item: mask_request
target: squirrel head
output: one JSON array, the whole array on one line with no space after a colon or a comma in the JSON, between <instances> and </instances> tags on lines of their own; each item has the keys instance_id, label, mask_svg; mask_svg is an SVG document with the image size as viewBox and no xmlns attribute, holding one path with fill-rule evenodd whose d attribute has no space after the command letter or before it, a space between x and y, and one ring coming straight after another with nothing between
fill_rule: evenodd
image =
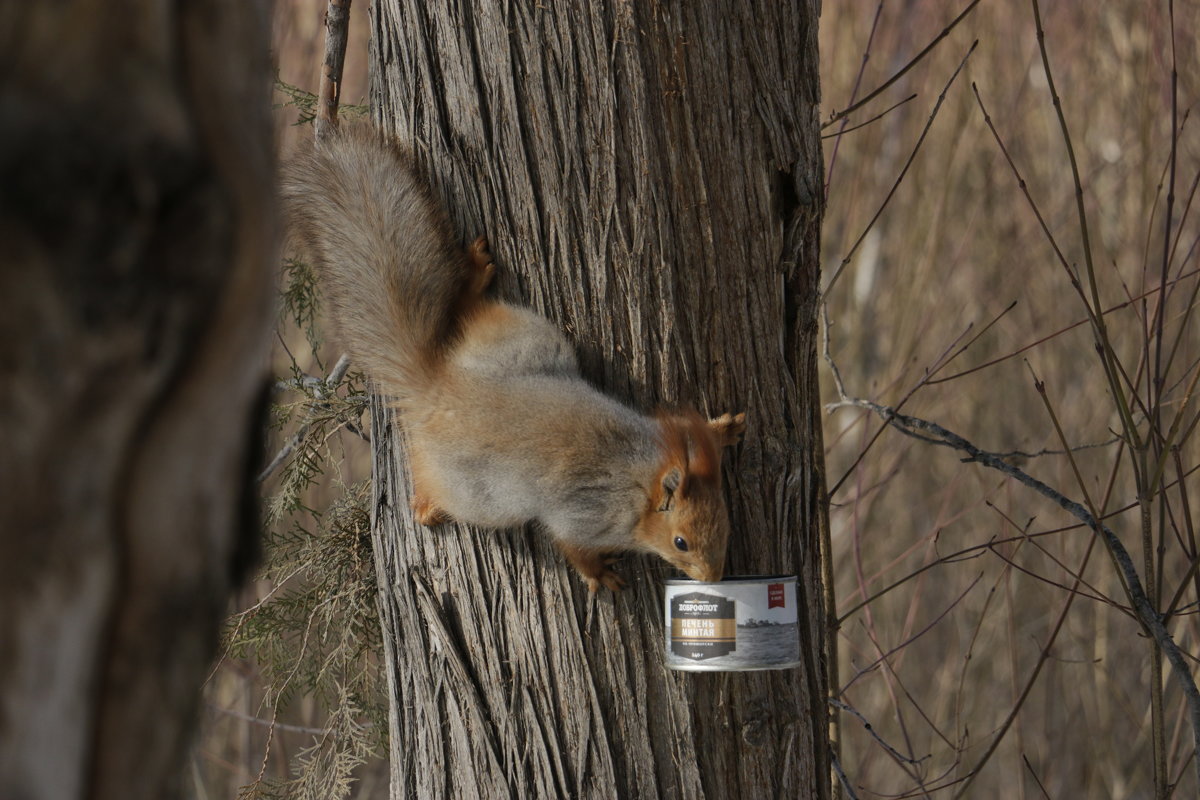
<instances>
[{"instance_id":1,"label":"squirrel head","mask_svg":"<svg viewBox=\"0 0 1200 800\"><path fill-rule=\"evenodd\" d=\"M636 532L639 543L696 580L714 583L722 578L730 527L721 482L721 458L723 448L739 441L745 428L745 414L725 415L709 421L693 411L658 417L662 457L647 493L648 499Z\"/></svg>"}]
</instances>

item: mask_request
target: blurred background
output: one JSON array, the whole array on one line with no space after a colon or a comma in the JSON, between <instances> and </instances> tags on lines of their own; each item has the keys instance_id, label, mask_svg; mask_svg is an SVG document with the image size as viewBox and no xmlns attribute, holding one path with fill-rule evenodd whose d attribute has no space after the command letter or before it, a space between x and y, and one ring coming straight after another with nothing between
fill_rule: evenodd
<instances>
[{"instance_id":1,"label":"blurred background","mask_svg":"<svg viewBox=\"0 0 1200 800\"><path fill-rule=\"evenodd\" d=\"M1198 98L1197 2L1166 2L1045 0L1041 9L1049 60L1076 156L1088 226L1095 295L1087 271L1071 166L1044 72L1031 3L1006 0L826 1L820 23L824 120L875 89L935 40L965 9L971 11L917 64L864 108L825 127L828 195L823 242L829 356L840 372L846 397L840 397L828 362L822 362L837 615L842 764L859 797L1131 798L1155 796L1154 732L1162 737L1160 793L1196 797L1191 733L1178 685L1164 666L1161 713L1151 713L1156 665L1109 555L1086 528L1045 497L957 453L901 434L849 399L865 399L941 425L1080 502L1092 501L1131 554L1182 651L1197 657L1196 507L1200 505L1195 402L1185 403L1198 370L1196 214L1191 208L1200 162L1200 135L1188 117ZM255 781L261 796L300 790L282 784L325 751L331 699L299 679L279 691L279 671L236 655L253 651L252 642L224 658L206 688L204 728L193 758L192 797L231 797ZM323 42L323 0L277 2L276 43L281 82L314 92ZM1081 299L988 126L981 101L1065 261L1081 278L1082 296L1104 308L1111 356L1121 365L1128 424L1150 443L1169 435L1177 413L1184 412L1161 460L1152 443L1141 457L1119 443L1123 423ZM350 699L355 721L339 735L358 742L340 775L355 777L351 797L386 798L386 770L368 712L372 656L360 654ZM366 445L351 431L335 427L322 445L338 469L298 490L302 507L321 509L369 474ZM326 375L338 353L310 357L303 326L281 324L279 374ZM365 103L366 1L354 4L343 102ZM281 147L311 133L291 106L279 109ZM246 609L287 582L270 573L241 597ZM1156 490L1139 509L1138 480L1162 461ZM311 784L307 796L326 796L337 787ZM291 478L275 474L266 483L270 492ZM856 127L915 93L916 97L861 127Z\"/></svg>"},{"instance_id":2,"label":"blurred background","mask_svg":"<svg viewBox=\"0 0 1200 800\"><path fill-rule=\"evenodd\" d=\"M1115 442L1122 426L1082 303L984 119L973 85L1055 240L1091 299L1070 164L1039 52L1031 3L984 0L919 64L850 121L864 121L915 92L919 96L875 122L825 142L829 195L823 237L825 285L849 261L827 294L831 354L848 393L939 424L988 451L1013 454L1006 459L1074 500L1102 506L1145 579L1142 531L1130 452ZM843 715L845 768L862 796L1029 797L1152 798L1151 645L1127 611L1129 602L1100 543L1080 570L1094 536L1054 504L993 470L960 461L962 454L889 431L861 408L843 407L828 414L826 428L840 646L840 698L864 716ZM1143 400L1162 374L1162 420L1169 424L1195 376L1200 337L1194 321L1197 224L1191 202L1200 161L1200 136L1186 116L1197 100L1196 3L1174 3L1174 46L1167 2L1043 3L1041 8L1049 60L1078 162L1100 307L1114 310L1105 317L1112 349ZM933 40L970 3L924 0L900 3L826 3L821 23L823 100L828 113L881 84ZM1164 610L1183 587L1170 630L1185 652L1197 655L1194 572L1198 449L1195 434L1176 439L1162 482L1185 480L1148 502L1154 579L1146 589ZM1167 776L1178 797L1196 796L1191 736L1177 684L1165 671L1163 713ZM1156 317L1172 164L1172 59L1178 67L1178 127L1163 350L1176 356L1157 358ZM869 225L915 148L943 89L975 39L979 42L946 96L905 177L873 226ZM1033 381L1036 373L1062 429L1061 439ZM1149 439L1146 413L1130 400L1135 427ZM839 400L829 371L821 377L829 401ZM1084 581L1064 614L1077 575ZM970 786L961 781L986 758Z\"/></svg>"}]
</instances>

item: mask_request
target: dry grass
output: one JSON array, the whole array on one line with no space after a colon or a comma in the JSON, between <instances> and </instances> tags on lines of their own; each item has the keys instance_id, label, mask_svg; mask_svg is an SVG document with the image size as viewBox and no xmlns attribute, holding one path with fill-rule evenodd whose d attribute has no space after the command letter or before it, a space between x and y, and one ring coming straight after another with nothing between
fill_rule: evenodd
<instances>
[{"instance_id":1,"label":"dry grass","mask_svg":"<svg viewBox=\"0 0 1200 800\"><path fill-rule=\"evenodd\" d=\"M1069 591L1093 535L1059 508L1000 474L889 429L860 456L883 423L860 409L841 408L828 417L827 437L839 613L939 558L992 541L1001 543L937 565L844 618L840 635L842 699L862 713L878 736L915 764L889 753L853 716L844 716L844 762L860 797L911 793L952 797L992 743L1015 706L1020 709L990 760L964 793L969 797L1154 797L1150 702L1151 646L1134 621L1111 562L1099 543L1086 565L1084 595L1073 601L1054 637ZM986 124L970 87L974 83L1068 263L1084 267L1071 171L1041 64L1030 3L984 1L933 53L856 118L865 119L915 91L920 97L840 140L831 176L824 242L826 276L832 275L878 208L911 151L945 82L976 38L980 44L949 93L908 175L828 295L832 351L850 393L935 421L992 451L1061 449L1061 442L1030 375L1036 371L1071 446L1112 441L1121 427L1087 322L1086 314ZM1153 366L1153 318L1160 279L1166 197L1163 181L1171 150L1171 42L1165 2L1059 3L1042 8L1050 61L1078 157L1102 307L1156 292L1106 316L1113 350L1147 396L1146 355ZM929 42L968 3L933 0L883 6L862 81L864 91L878 85ZM827 111L848 105L872 24L874 3L826 4L822 20L823 94ZM1108 510L1135 505L1109 520L1146 578L1130 451L1111 444L1074 454L1088 492L1099 504L1117 464ZM1154 548L1162 538L1161 576L1148 589L1161 608L1169 604L1191 561L1183 496L1176 486L1165 503L1150 501ZM1191 318L1196 276L1181 279L1170 296L1163 340L1183 342L1166 378L1165 416L1178 411L1200 352L1200 329ZM1191 736L1177 684L1165 669L1164 729L1168 782L1180 781L1175 797L1196 796ZM1175 3L1179 117L1197 100L1197 4ZM1178 141L1174 238L1200 163L1200 138L1191 122ZM1066 456L1013 457L1012 461L1072 498L1085 499ZM1198 267L1193 248L1199 227L1193 212L1185 219L1169 272L1185 275ZM919 391L909 394L953 343L966 341L999 316L993 326ZM1192 606L1169 625L1184 652L1200 653ZM1184 471L1200 462L1195 434L1178 449ZM1193 472L1184 482L1194 528L1200 480ZM985 369L951 377L1035 343L1033 348ZM1189 582L1180 605L1200 599ZM1173 458L1165 480L1177 478Z\"/></svg>"}]
</instances>

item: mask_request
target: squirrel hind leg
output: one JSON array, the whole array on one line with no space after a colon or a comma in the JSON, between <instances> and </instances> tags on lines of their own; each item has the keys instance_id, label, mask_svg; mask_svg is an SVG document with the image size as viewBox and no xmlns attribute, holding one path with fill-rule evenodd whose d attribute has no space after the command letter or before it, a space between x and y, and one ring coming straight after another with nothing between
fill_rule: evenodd
<instances>
[{"instance_id":1,"label":"squirrel hind leg","mask_svg":"<svg viewBox=\"0 0 1200 800\"><path fill-rule=\"evenodd\" d=\"M451 317L459 322L477 316L482 309L496 305L486 300L484 295L495 275L495 267L485 238L480 236L466 248L464 269L459 296L452 312Z\"/></svg>"},{"instance_id":2,"label":"squirrel hind leg","mask_svg":"<svg viewBox=\"0 0 1200 800\"><path fill-rule=\"evenodd\" d=\"M436 481L433 480L430 468L425 460L423 450L410 440L409 447L409 465L412 478L413 488L410 504L415 520L423 526L430 527L453 521L452 516L440 507L434 496L436 492Z\"/></svg>"},{"instance_id":3,"label":"squirrel hind leg","mask_svg":"<svg viewBox=\"0 0 1200 800\"><path fill-rule=\"evenodd\" d=\"M610 554L599 551L583 549L556 540L554 544L583 579L591 592L596 593L602 586L616 593L625 587L625 581L610 567L618 559Z\"/></svg>"},{"instance_id":4,"label":"squirrel hind leg","mask_svg":"<svg viewBox=\"0 0 1200 800\"><path fill-rule=\"evenodd\" d=\"M422 526L431 527L453 521L449 514L437 506L433 500L420 492L415 491L410 503L415 519Z\"/></svg>"}]
</instances>

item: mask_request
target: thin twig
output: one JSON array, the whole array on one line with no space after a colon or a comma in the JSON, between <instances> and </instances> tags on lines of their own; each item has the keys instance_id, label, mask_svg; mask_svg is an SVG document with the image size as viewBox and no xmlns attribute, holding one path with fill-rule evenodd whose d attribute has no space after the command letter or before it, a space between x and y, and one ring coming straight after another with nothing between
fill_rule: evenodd
<instances>
[{"instance_id":1,"label":"thin twig","mask_svg":"<svg viewBox=\"0 0 1200 800\"><path fill-rule=\"evenodd\" d=\"M1171 372L1174 359L1190 328L1188 324L1197 305L1198 296L1200 296L1200 281L1194 285L1190 296L1185 305L1175 338L1163 372L1164 377ZM1200 185L1200 171L1198 171L1193 181L1184 211L1179 223L1179 231L1176 240L1176 248L1184 232L1184 224L1191 208L1193 199ZM1180 262L1179 269L1182 273L1194 253L1196 245L1200 241L1200 237L1196 237L1187 253ZM1181 275L1172 282L1171 288L1167 293L1168 300L1175 289L1180 279L1185 276ZM1172 248L1171 259L1175 257L1175 248ZM1169 395L1170 388L1163 393Z\"/></svg>"},{"instance_id":2,"label":"thin twig","mask_svg":"<svg viewBox=\"0 0 1200 800\"><path fill-rule=\"evenodd\" d=\"M896 409L901 408L932 378L948 365L961 350L954 352L958 344L973 328L974 323L970 323L950 344L926 371L921 378L897 403ZM831 370L839 397L846 398L846 393L840 372L831 354L827 303L822 303L823 325L823 349L824 357ZM854 471L887 427L884 423L875 433L843 475L828 491L826 496L831 498L836 495L842 485Z\"/></svg>"},{"instance_id":3,"label":"thin twig","mask_svg":"<svg viewBox=\"0 0 1200 800\"><path fill-rule=\"evenodd\" d=\"M880 206L857 239L846 254L823 291L826 297L850 261L853 255L881 215L896 192L916 157L953 83L978 45L979 41L975 39L939 95L923 130L902 169Z\"/></svg>"},{"instance_id":4,"label":"thin twig","mask_svg":"<svg viewBox=\"0 0 1200 800\"><path fill-rule=\"evenodd\" d=\"M327 392L338 385L348 370L351 363L348 354L342 354L327 377L323 379L310 379L309 375L300 381L303 385L312 387L313 396L316 402L311 405L309 411L309 418L281 448L267 466L261 471L256 480L260 483L270 476L289 457L305 438L312 424L311 417L318 411L328 407L323 402Z\"/></svg>"},{"instance_id":5,"label":"thin twig","mask_svg":"<svg viewBox=\"0 0 1200 800\"><path fill-rule=\"evenodd\" d=\"M329 0L325 18L326 31L325 52L320 83L315 124L315 135L319 142L337 128L344 62L347 45L350 10L352 0Z\"/></svg>"},{"instance_id":6,"label":"thin twig","mask_svg":"<svg viewBox=\"0 0 1200 800\"><path fill-rule=\"evenodd\" d=\"M964 438L935 423L912 416L900 414L889 408L869 401L842 397L844 402L871 410L890 426L902 432L921 432L932 442L967 454L965 461L975 462L1005 474L1049 499L1103 537L1126 585L1136 618L1145 630L1158 644L1168 659L1187 702L1196 751L1200 754L1200 694L1185 658L1150 602L1129 553L1115 533L1082 505L993 454L980 449ZM1200 773L1200 757L1196 761Z\"/></svg>"},{"instance_id":7,"label":"thin twig","mask_svg":"<svg viewBox=\"0 0 1200 800\"><path fill-rule=\"evenodd\" d=\"M906 647L929 631L935 626L966 597L982 577L983 573L979 574L959 596L952 601L949 605L923 628L902 642L881 655L868 665L862 668L843 686L839 690L837 694L842 695L861 677L871 671L881 663L886 663L888 658Z\"/></svg>"},{"instance_id":8,"label":"thin twig","mask_svg":"<svg viewBox=\"0 0 1200 800\"><path fill-rule=\"evenodd\" d=\"M262 760L258 774L249 787L256 789L263 781L268 764L275 731L279 726L277 719L279 709L278 698L285 693L292 680L300 669L303 657L307 649L314 616L310 615L304 630L299 653L291 671L276 693L274 702L271 703L271 718L267 725L267 736Z\"/></svg>"},{"instance_id":9,"label":"thin twig","mask_svg":"<svg viewBox=\"0 0 1200 800\"><path fill-rule=\"evenodd\" d=\"M864 715L852 706L838 699L831 698L827 701L837 709L847 712L856 717L862 724L865 731L883 748L891 754L893 758L906 762L912 765L919 765L932 756L926 755L919 759L909 758L898 751L883 739Z\"/></svg>"},{"instance_id":10,"label":"thin twig","mask_svg":"<svg viewBox=\"0 0 1200 800\"><path fill-rule=\"evenodd\" d=\"M1178 94L1177 90L1178 76L1176 63L1173 0L1169 0L1168 5L1170 23L1169 27L1171 39L1171 140L1168 185L1165 211L1160 286L1167 285L1170 264L1172 220L1176 197L1175 192L1177 172L1178 112ZM1159 416L1163 397L1162 392L1165 375L1162 369L1162 353L1167 295L1165 291L1160 295L1156 311L1154 386L1150 387L1156 392L1146 398L1152 409L1150 417L1152 429L1159 430Z\"/></svg>"},{"instance_id":11,"label":"thin twig","mask_svg":"<svg viewBox=\"0 0 1200 800\"><path fill-rule=\"evenodd\" d=\"M1045 800L1051 800L1051 799L1040 779L1037 775L1029 761L1026 755L1022 752L1022 759L1029 773L1033 778Z\"/></svg>"},{"instance_id":12,"label":"thin twig","mask_svg":"<svg viewBox=\"0 0 1200 800\"><path fill-rule=\"evenodd\" d=\"M857 110L875 98L898 80L923 59L964 19L975 9L981 0L974 0L951 22L920 52L890 78L863 98L844 109L836 112L822 126L822 130L828 127Z\"/></svg>"},{"instance_id":13,"label":"thin twig","mask_svg":"<svg viewBox=\"0 0 1200 800\"><path fill-rule=\"evenodd\" d=\"M831 139L839 137L844 134L852 132L863 128L877 121L899 107L917 98L918 94L914 93L899 101L878 114L857 125L847 127L840 129L835 133L821 135L821 139Z\"/></svg>"},{"instance_id":14,"label":"thin twig","mask_svg":"<svg viewBox=\"0 0 1200 800\"><path fill-rule=\"evenodd\" d=\"M1002 459L1018 458L1023 459L1031 459L1054 455L1066 455L1084 450L1106 448L1122 441L1121 437L1115 436L1106 440L1082 445L1074 445L1069 448L1055 449L1046 448L1033 452L1014 450L1002 452L989 452L992 456ZM878 408L886 408L855 398L845 398L827 403L823 408L827 413L842 408L862 408L879 413ZM901 430L906 436L932 445L945 445L945 441L936 436L928 435L909 430Z\"/></svg>"},{"instance_id":15,"label":"thin twig","mask_svg":"<svg viewBox=\"0 0 1200 800\"><path fill-rule=\"evenodd\" d=\"M327 732L322 729L282 723L265 719L231 709L225 708L209 702L207 707L212 711L250 723L266 727L274 725L276 729L312 735L323 735Z\"/></svg>"},{"instance_id":16,"label":"thin twig","mask_svg":"<svg viewBox=\"0 0 1200 800\"><path fill-rule=\"evenodd\" d=\"M999 552L998 547L989 548L992 553L1013 568L1037 580L1067 591L1074 591L1082 597L1107 605L1132 617L1132 611L1122 606L1118 602L1107 596L1098 588L1087 582L1083 577L1075 572L1033 537L1029 535L1027 530L1023 530L1022 542L1027 542L1051 561L1063 572L1075 579L1075 587L1069 587L1045 576L1039 574L1030 569L1015 563L1015 554L1011 557ZM995 505L989 502L988 506L1006 522L1015 529L1022 530L1011 518ZM1090 592L1079 591L1078 587L1082 583Z\"/></svg>"},{"instance_id":17,"label":"thin twig","mask_svg":"<svg viewBox=\"0 0 1200 800\"><path fill-rule=\"evenodd\" d=\"M1058 616L1055 624L1047 640L1041 649L1037 661L1016 701L1005 720L992 738L987 749L969 773L955 795L955 800L964 796L971 783L998 749L1001 742L1015 721L1019 712L1027 701L1044 665L1049 658L1051 649L1059 635L1074 601L1079 595L1078 589L1094 548L1097 537L1092 535L1079 567L1075 573L1077 577ZM1108 488L1111 492L1112 483Z\"/></svg>"},{"instance_id":18,"label":"thin twig","mask_svg":"<svg viewBox=\"0 0 1200 800\"><path fill-rule=\"evenodd\" d=\"M1197 568L1200 563L1200 550L1197 546L1196 532L1193 524L1189 497L1185 483L1177 478L1177 483L1182 510L1182 514L1185 524L1184 530L1187 536L1189 546L1183 549L1192 556L1192 561L1186 576L1181 580L1176 594L1166 608L1165 618L1169 620L1176 610L1189 581L1195 580L1196 594L1200 599L1200 577L1197 572ZM1173 453L1177 476L1182 476L1185 472L1179 450L1176 446Z\"/></svg>"},{"instance_id":19,"label":"thin twig","mask_svg":"<svg viewBox=\"0 0 1200 800\"><path fill-rule=\"evenodd\" d=\"M978 365L944 377L929 380L927 384L932 385L952 381L989 367L1006 361L1076 328L1090 322L1090 318L1084 318L1055 331L1013 351ZM1106 315L1129 307L1139 300L1143 300L1151 295L1161 291L1162 287L1156 287L1138 295L1130 297L1125 301L1112 306L1104 310L1102 314ZM1184 279L1200 273L1200 268L1184 274L1179 275L1170 283L1172 287Z\"/></svg>"},{"instance_id":20,"label":"thin twig","mask_svg":"<svg viewBox=\"0 0 1200 800\"><path fill-rule=\"evenodd\" d=\"M849 800L858 800L858 797L851 785L840 763L831 746L830 760L832 768L837 776L839 781Z\"/></svg>"},{"instance_id":21,"label":"thin twig","mask_svg":"<svg viewBox=\"0 0 1200 800\"><path fill-rule=\"evenodd\" d=\"M850 101L853 105L858 93L870 57L871 47L877 30L883 7L883 0L878 0L870 31L863 53L859 69L851 92ZM837 133L833 134L834 142L826 171L824 189L827 200L838 157L842 134L846 132L848 124L848 119L843 119L842 124Z\"/></svg>"},{"instance_id":22,"label":"thin twig","mask_svg":"<svg viewBox=\"0 0 1200 800\"><path fill-rule=\"evenodd\" d=\"M859 610L869 605L882 596L935 567L952 564L975 559L983 555L995 544L1018 541L1019 537L996 542L989 542L969 547L923 565L917 569L867 597L840 615L838 621L839 626ZM850 594L854 597L863 595L861 591ZM1038 535L1051 535L1047 533Z\"/></svg>"},{"instance_id":23,"label":"thin twig","mask_svg":"<svg viewBox=\"0 0 1200 800\"><path fill-rule=\"evenodd\" d=\"M838 696L844 695L847 688L860 676L870 671L878 664L883 664L885 685L907 750L912 754L913 746L903 712L895 692L896 686L900 681L887 657L892 651L885 653L876 630L872 610L869 606L864 611L864 625L868 637L879 656L869 667L858 672L851 681L834 693ZM865 593L866 587L862 566L861 536L859 534L856 516L855 521L854 552L854 568L860 591ZM897 765L918 785L923 787L925 782L919 770L905 761L896 761ZM901 687L902 691L908 692Z\"/></svg>"},{"instance_id":24,"label":"thin twig","mask_svg":"<svg viewBox=\"0 0 1200 800\"><path fill-rule=\"evenodd\" d=\"M1047 85L1059 124L1073 180L1078 222L1091 301L1088 305L1098 350L1113 399L1119 413L1126 438L1132 444L1135 451L1141 449L1142 444L1125 394L1118 378L1118 360L1116 352L1109 338L1104 318L1099 313L1102 306L1100 301L1081 177L1072 139L1051 69L1038 0L1031 0L1037 39Z\"/></svg>"}]
</instances>

